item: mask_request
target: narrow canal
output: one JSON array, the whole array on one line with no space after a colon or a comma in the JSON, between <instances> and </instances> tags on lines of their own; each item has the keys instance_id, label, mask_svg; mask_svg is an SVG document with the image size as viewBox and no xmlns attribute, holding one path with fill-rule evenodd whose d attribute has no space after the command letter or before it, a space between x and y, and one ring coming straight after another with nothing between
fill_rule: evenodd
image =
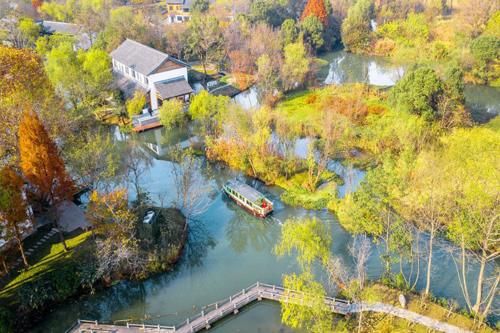
<instances>
[{"instance_id":1,"label":"narrow canal","mask_svg":"<svg viewBox=\"0 0 500 333\"><path fill-rule=\"evenodd\" d=\"M210 206L191 224L188 244L182 259L175 271L161 274L142 282L121 282L108 289L56 307L33 332L62 332L78 319L96 319L102 321L125 321L158 323L167 325L175 324L202 310L203 306L224 298L257 281L280 284L283 273L296 271L297 267L293 258L276 259L273 250L280 233L281 223L290 217L315 216L331 225L333 243L331 251L348 263L352 263L347 249L352 237L342 229L333 215L326 211L310 211L285 205L279 199L281 190L254 182L255 186L268 195L275 203L275 211L271 219L262 220L252 217L223 195L219 189L226 180L243 176L239 173L220 166L207 166L202 172L204 179L213 186L214 191L210 197ZM185 139L186 135L167 133L162 128L141 134L138 138L141 147L148 155L151 165L140 178L141 186L151 194L151 198L168 204L176 195L171 175L172 163L163 156L168 146L176 144ZM333 83L360 81L383 85L389 85L399 78L402 69L379 59L349 55L341 51L324 56L331 63L319 74ZM296 332L280 324L280 308L278 304L265 302L251 306L237 316L231 317L217 324L211 331L219 333L232 332ZM433 268L432 291L436 296L462 300L453 262L442 246L438 244ZM499 112L500 98L498 90L481 87L472 87L479 90L471 93L471 102L488 114ZM364 171L344 169L337 164L333 166L351 185L339 188L340 195L355 188L364 175ZM375 248L369 261L368 269L370 278L378 278L383 271ZM299 155L305 144L299 143L297 149ZM255 102L249 94L244 101ZM425 283L422 273L419 289Z\"/></svg>"}]
</instances>

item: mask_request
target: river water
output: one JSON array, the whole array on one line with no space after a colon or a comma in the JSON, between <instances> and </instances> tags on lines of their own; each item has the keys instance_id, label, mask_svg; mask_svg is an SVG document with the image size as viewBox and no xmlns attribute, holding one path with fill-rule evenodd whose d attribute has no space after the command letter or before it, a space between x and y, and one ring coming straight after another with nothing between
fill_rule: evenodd
<instances>
[{"instance_id":1,"label":"river water","mask_svg":"<svg viewBox=\"0 0 500 333\"><path fill-rule=\"evenodd\" d=\"M293 258L276 258L273 249L279 237L282 222L291 217L315 216L330 225L333 239L332 252L349 264L353 264L347 250L353 237L342 229L333 215L326 211L313 211L287 206L280 201L281 189L274 187L267 187L255 181L246 179L275 202L275 211L270 219L262 220L252 217L223 195L219 190L225 181L235 177L244 178L240 173L221 166L208 165L201 172L206 181L212 184L214 191L209 197L211 201L207 210L197 217L190 227L189 240L182 259L174 271L161 274L142 282L121 282L110 288L65 304L55 308L33 332L62 332L78 319L88 319L104 321L124 321L157 323L167 325L176 324L201 311L203 306L223 299L257 281L280 284L283 273L294 272L298 269ZM163 128L139 134L138 139L152 164L140 178L141 186L149 191L153 200L162 200L167 206L175 196L175 189L171 175L172 164L164 155L168 147L187 139L186 133L166 133ZM326 66L321 73L329 83L338 83L360 81L389 85L402 70L387 63L380 59L353 57L341 52L326 55L333 65ZM211 332L298 332L280 324L280 305L269 302L262 302L253 305L215 325ZM432 291L436 296L453 298L462 301L454 265L444 248L447 243L437 244L433 268ZM346 185L339 187L339 196L355 189L364 176L364 171L344 167L339 163L332 162L331 168L346 180ZM498 112L499 104L498 90L488 90L482 88L472 94L476 103L490 112ZM374 247L368 265L369 278L379 278L382 271L378 249ZM297 143L296 151L298 155L303 154L308 141L302 140ZM422 273L418 288L423 288L424 278ZM254 102L253 97L247 95L244 100ZM484 94L485 101L480 98L479 94ZM133 198L133 185L130 189ZM471 276L477 274L472 270Z\"/></svg>"}]
</instances>

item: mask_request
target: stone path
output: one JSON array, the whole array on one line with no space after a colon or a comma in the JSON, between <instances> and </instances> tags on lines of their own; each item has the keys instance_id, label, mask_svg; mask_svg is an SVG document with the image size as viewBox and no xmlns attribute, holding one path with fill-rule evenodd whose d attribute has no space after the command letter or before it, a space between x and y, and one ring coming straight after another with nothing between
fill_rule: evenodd
<instances>
[{"instance_id":1,"label":"stone path","mask_svg":"<svg viewBox=\"0 0 500 333\"><path fill-rule=\"evenodd\" d=\"M470 332L470 331L456 327L456 326L443 322L437 320L411 311L405 309L382 303L372 303L370 304L364 303L360 304L352 304L351 307L350 313L357 313L363 311L367 311L390 314L390 315L406 319L407 320L425 326L434 330L442 332L457 333L466 333Z\"/></svg>"}]
</instances>

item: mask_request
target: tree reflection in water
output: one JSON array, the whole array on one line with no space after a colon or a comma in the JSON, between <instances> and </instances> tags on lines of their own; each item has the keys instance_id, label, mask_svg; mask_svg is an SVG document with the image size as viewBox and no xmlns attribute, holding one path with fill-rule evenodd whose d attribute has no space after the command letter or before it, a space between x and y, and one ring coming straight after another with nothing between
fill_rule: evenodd
<instances>
[{"instance_id":1,"label":"tree reflection in water","mask_svg":"<svg viewBox=\"0 0 500 333\"><path fill-rule=\"evenodd\" d=\"M272 241L269 231L270 225L267 219L260 219L253 216L248 213L231 201L228 205L230 209L234 211L235 215L230 219L226 227L225 234L230 243L231 247L238 253L243 253L249 245L254 249L260 252L261 251L269 248ZM225 198L229 201L231 199Z\"/></svg>"},{"instance_id":2,"label":"tree reflection in water","mask_svg":"<svg viewBox=\"0 0 500 333\"><path fill-rule=\"evenodd\" d=\"M206 226L205 222L199 219L192 218L189 225L188 238L184 248L182 262L190 268L201 266L206 255L209 249L213 249L217 243Z\"/></svg>"}]
</instances>

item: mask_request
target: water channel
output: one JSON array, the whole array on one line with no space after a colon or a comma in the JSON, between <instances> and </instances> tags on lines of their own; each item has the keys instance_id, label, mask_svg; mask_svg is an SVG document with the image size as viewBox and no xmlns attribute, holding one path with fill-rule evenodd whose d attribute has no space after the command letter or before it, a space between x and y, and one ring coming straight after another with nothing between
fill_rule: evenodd
<instances>
[{"instance_id":1,"label":"water channel","mask_svg":"<svg viewBox=\"0 0 500 333\"><path fill-rule=\"evenodd\" d=\"M78 319L96 319L102 321L124 321L158 323L168 325L175 324L202 310L202 306L218 301L257 281L280 284L283 273L296 271L297 267L293 258L277 259L272 250L279 237L282 222L291 217L315 216L330 225L333 239L332 252L347 263L352 264L348 251L352 236L342 229L332 214L326 211L310 211L285 205L279 200L281 189L274 187L267 187L254 181L252 183L275 202L275 211L271 218L265 220L255 219L226 198L219 190L226 180L236 177L244 178L240 173L221 166L208 166L202 172L204 178L213 185L214 191L210 197L211 203L207 210L196 218L190 229L189 241L181 261L174 271L161 274L142 282L120 282L110 288L56 307L33 332L62 332ZM163 202L168 203L174 198L175 192L171 174L172 163L165 158L164 154L167 148L186 139L186 133L166 133L163 128L140 134L137 139L150 160L151 165L141 177L141 186L149 191L152 199L162 198ZM331 63L318 74L328 83L354 82L359 81L382 85L391 85L401 76L403 69L380 59L350 55L340 51L324 56ZM217 324L211 331L219 333L234 332L298 332L282 325L280 321L280 306L274 303L264 302L252 305L240 313ZM453 298L462 301L454 265L448 253L438 243L433 266L432 292L437 296ZM467 87L472 90L470 101L489 114L499 112L500 98L498 89L479 87ZM344 168L340 163L334 163L331 167L347 180L347 184L339 188L339 196L355 188L364 175L364 171ZM368 263L369 276L374 279L379 277L382 271L377 248L375 248ZM297 154L301 154L307 143L297 142ZM251 90L245 100L254 102ZM423 274L417 288L422 288L424 281Z\"/></svg>"}]
</instances>

